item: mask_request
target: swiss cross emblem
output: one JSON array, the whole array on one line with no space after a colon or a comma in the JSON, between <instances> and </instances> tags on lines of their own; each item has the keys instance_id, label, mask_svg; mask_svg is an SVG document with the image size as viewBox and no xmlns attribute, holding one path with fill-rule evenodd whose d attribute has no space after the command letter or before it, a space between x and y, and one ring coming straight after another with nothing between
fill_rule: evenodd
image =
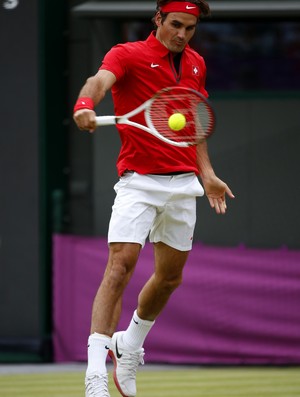
<instances>
[{"instance_id":1,"label":"swiss cross emblem","mask_svg":"<svg viewBox=\"0 0 300 397\"><path fill-rule=\"evenodd\" d=\"M195 66L191 67L193 68L193 75L199 76L199 67Z\"/></svg>"}]
</instances>

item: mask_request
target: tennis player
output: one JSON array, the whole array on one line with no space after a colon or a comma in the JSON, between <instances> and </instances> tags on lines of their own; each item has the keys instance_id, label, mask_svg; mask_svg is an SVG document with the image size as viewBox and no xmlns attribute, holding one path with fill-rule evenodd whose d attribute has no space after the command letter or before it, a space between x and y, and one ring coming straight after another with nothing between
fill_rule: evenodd
<instances>
[{"instance_id":1,"label":"tennis player","mask_svg":"<svg viewBox=\"0 0 300 397\"><path fill-rule=\"evenodd\" d=\"M108 352L114 363L114 382L123 397L136 397L136 373L138 365L143 363L144 352L143 345L146 337L173 292L181 283L183 269L191 249L196 217L196 197L205 193L212 208L219 214L226 214L226 196L234 197L229 187L215 175L208 153L206 142L186 148L172 146L147 133L127 125L117 125L122 144L117 162L119 180L115 187L116 195L108 231L109 255L107 267L93 304L90 336L88 340L88 364L86 374L86 397L109 397L106 360ZM116 45L105 56L98 72L87 80L80 93L74 108L74 119L79 129L93 132L96 127L94 107L103 99L107 91L112 91L116 115L123 115L134 109L163 88L177 85L194 89L207 96L205 87L206 69L204 59L187 45L194 34L199 17L208 15L210 11L208 4L203 0L177 1L158 0L156 12L153 19L156 28L145 41L133 42ZM140 292L131 322L125 331L115 332L121 313L123 293L134 271L140 252L148 236L154 247L154 272ZM198 175L201 179L203 186L199 183Z\"/></svg>"}]
</instances>

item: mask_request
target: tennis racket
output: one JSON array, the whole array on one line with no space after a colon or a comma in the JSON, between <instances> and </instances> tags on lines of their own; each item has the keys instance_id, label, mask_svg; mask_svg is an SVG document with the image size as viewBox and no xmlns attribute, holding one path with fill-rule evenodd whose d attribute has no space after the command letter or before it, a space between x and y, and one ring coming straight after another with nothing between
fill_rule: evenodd
<instances>
[{"instance_id":1,"label":"tennis racket","mask_svg":"<svg viewBox=\"0 0 300 397\"><path fill-rule=\"evenodd\" d=\"M96 116L96 122L97 126L124 124L138 128L151 134L165 142L174 146L185 147L196 145L203 140L208 138L213 132L215 124L215 118L213 109L205 97L195 90L183 87L168 87L157 92L154 96L132 111L122 116ZM186 122L184 127L178 131L171 129L168 124L170 116L175 113L179 113L184 115ZM144 115L146 126L129 119L141 113L145 114Z\"/></svg>"}]
</instances>

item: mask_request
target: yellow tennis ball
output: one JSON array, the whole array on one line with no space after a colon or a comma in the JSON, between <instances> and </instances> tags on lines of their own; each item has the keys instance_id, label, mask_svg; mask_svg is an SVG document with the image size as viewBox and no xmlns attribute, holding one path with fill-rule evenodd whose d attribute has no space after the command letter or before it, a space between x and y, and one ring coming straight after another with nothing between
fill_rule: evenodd
<instances>
[{"instance_id":1,"label":"yellow tennis ball","mask_svg":"<svg viewBox=\"0 0 300 397\"><path fill-rule=\"evenodd\" d=\"M175 131L178 131L184 128L186 124L186 119L184 115L180 113L175 113L169 117L168 122L169 128Z\"/></svg>"}]
</instances>

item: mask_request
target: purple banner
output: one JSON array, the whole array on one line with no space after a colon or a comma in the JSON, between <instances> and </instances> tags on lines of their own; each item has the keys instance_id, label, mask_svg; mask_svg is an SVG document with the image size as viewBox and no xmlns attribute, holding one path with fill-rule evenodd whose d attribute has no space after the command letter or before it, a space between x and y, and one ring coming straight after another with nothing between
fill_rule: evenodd
<instances>
[{"instance_id":1,"label":"purple banner","mask_svg":"<svg viewBox=\"0 0 300 397\"><path fill-rule=\"evenodd\" d=\"M270 250L250 249L242 247L232 248L208 247L195 242L185 269L183 284L175 291L166 307L149 334L145 344L146 362L192 364L300 364L300 252L286 249ZM54 235L53 319L54 323L54 344L55 362L86 361L86 347L89 330L92 303L105 269L108 254L107 239ZM141 253L137 267L124 295L122 315L118 329L126 329L136 307L137 297L141 288L153 271L153 253L151 244L147 244Z\"/></svg>"}]
</instances>

